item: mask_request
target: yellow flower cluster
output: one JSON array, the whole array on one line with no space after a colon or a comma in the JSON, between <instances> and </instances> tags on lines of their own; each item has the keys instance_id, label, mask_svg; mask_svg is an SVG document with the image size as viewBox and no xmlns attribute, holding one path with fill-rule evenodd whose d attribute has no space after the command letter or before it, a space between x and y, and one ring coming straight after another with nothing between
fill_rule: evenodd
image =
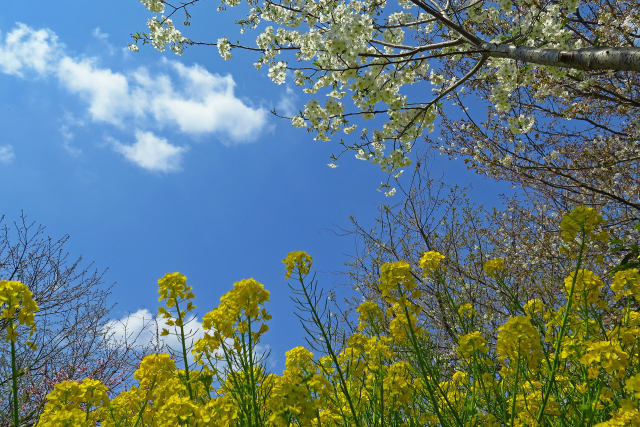
<instances>
[{"instance_id":1,"label":"yellow flower cluster","mask_svg":"<svg viewBox=\"0 0 640 427\"><path fill-rule=\"evenodd\" d=\"M381 266L379 280L379 288L383 298L387 298L391 297L393 292L395 292L400 289L410 291L416 287L416 283L409 264L403 261L397 261L399 262L385 263ZM390 302L396 301L393 298Z\"/></svg>"},{"instance_id":2,"label":"yellow flower cluster","mask_svg":"<svg viewBox=\"0 0 640 427\"><path fill-rule=\"evenodd\" d=\"M268 329L266 322L272 318L265 309L261 307L269 298L269 293L262 284L251 278L235 282L232 290L221 297L220 305L203 316L202 327L205 331L204 337L195 343L193 353L213 354L223 343L227 339L237 339L237 334L250 333L250 337L255 343L259 342L260 338Z\"/></svg>"},{"instance_id":3,"label":"yellow flower cluster","mask_svg":"<svg viewBox=\"0 0 640 427\"><path fill-rule=\"evenodd\" d=\"M266 404L271 413L268 420L271 425L276 425L288 426L290 417L294 416L301 425L312 425L314 419L321 408L319 399L314 399L314 396L323 395L329 388L325 378L319 374L316 366L313 362L313 353L303 347L295 347L286 353L285 369L281 376L272 375L269 379L273 388Z\"/></svg>"},{"instance_id":4,"label":"yellow flower cluster","mask_svg":"<svg viewBox=\"0 0 640 427\"><path fill-rule=\"evenodd\" d=\"M625 384L625 389L629 392L633 394L633 395L636 399L640 399L640 374L637 374L633 376L629 378L628 378Z\"/></svg>"},{"instance_id":5,"label":"yellow flower cluster","mask_svg":"<svg viewBox=\"0 0 640 427\"><path fill-rule=\"evenodd\" d=\"M516 365L519 361L525 364L531 370L535 369L543 356L542 352L541 337L539 331L532 325L529 317L525 316L514 316L498 329L498 338L496 344L496 352L501 362L506 366L509 359L511 369L517 369Z\"/></svg>"},{"instance_id":6,"label":"yellow flower cluster","mask_svg":"<svg viewBox=\"0 0 640 427\"><path fill-rule=\"evenodd\" d=\"M308 274L311 268L312 264L312 257L303 251L292 251L281 261L285 264L286 268L285 280L288 280L295 269L297 269L300 275L304 276Z\"/></svg>"},{"instance_id":7,"label":"yellow flower cluster","mask_svg":"<svg viewBox=\"0 0 640 427\"><path fill-rule=\"evenodd\" d=\"M186 284L186 276L177 272L165 274L162 278L158 280L158 291L160 295L157 301L164 301L167 307L161 306L158 307L158 314L164 319L164 323L168 326L172 326L183 327L185 323L188 312L192 311L196 308L191 300L195 298L191 287ZM169 329L163 328L161 332L161 336L166 336L170 334ZM186 307L180 305L184 302L187 302ZM175 306L175 315L171 310Z\"/></svg>"},{"instance_id":8,"label":"yellow flower cluster","mask_svg":"<svg viewBox=\"0 0 640 427\"><path fill-rule=\"evenodd\" d=\"M104 414L103 407L109 406L108 388L97 380L86 378L81 383L74 381L64 381L55 385L54 389L46 395L47 401L38 424L42 426L94 426Z\"/></svg>"},{"instance_id":9,"label":"yellow flower cluster","mask_svg":"<svg viewBox=\"0 0 640 427\"><path fill-rule=\"evenodd\" d=\"M564 287L567 295L569 295L573 286L573 300L578 302L580 304L596 304L600 302L600 289L604 287L604 284L598 275L589 270L581 269L576 272L572 272L564 281Z\"/></svg>"},{"instance_id":10,"label":"yellow flower cluster","mask_svg":"<svg viewBox=\"0 0 640 427\"><path fill-rule=\"evenodd\" d=\"M7 320L7 326L6 330L7 334L6 341L16 341L16 334L14 321L17 319L18 324L27 325L30 329L30 337L36 329L34 321L35 313L39 310L38 306L33 299L32 293L24 283L17 281L11 281L1 280L0 285L0 318Z\"/></svg>"},{"instance_id":11,"label":"yellow flower cluster","mask_svg":"<svg viewBox=\"0 0 640 427\"><path fill-rule=\"evenodd\" d=\"M178 298L183 299L193 299L194 295L192 291L192 287L186 284L186 276L177 272L165 274L162 278L158 280L158 291L160 295L158 301L164 301L168 307L174 307Z\"/></svg>"},{"instance_id":12,"label":"yellow flower cluster","mask_svg":"<svg viewBox=\"0 0 640 427\"><path fill-rule=\"evenodd\" d=\"M379 305L372 301L364 301L358 306L357 311L359 314L359 319L358 330L361 331L368 331L366 330L375 331L380 330L381 326L384 325L385 320L385 316Z\"/></svg>"},{"instance_id":13,"label":"yellow flower cluster","mask_svg":"<svg viewBox=\"0 0 640 427\"><path fill-rule=\"evenodd\" d=\"M464 359L470 359L476 351L483 354L488 352L486 339L483 336L480 331L474 331L472 332L460 337L458 343L457 350L460 356Z\"/></svg>"},{"instance_id":14,"label":"yellow flower cluster","mask_svg":"<svg viewBox=\"0 0 640 427\"><path fill-rule=\"evenodd\" d=\"M413 379L412 370L410 364L406 361L402 360L392 364L385 368L383 379L383 388L388 391L387 399L389 399L388 404L389 409L393 410L397 410L410 404L412 399L411 395L414 390L412 385Z\"/></svg>"},{"instance_id":15,"label":"yellow flower cluster","mask_svg":"<svg viewBox=\"0 0 640 427\"><path fill-rule=\"evenodd\" d=\"M624 377L628 363L629 355L627 352L623 351L619 343L610 341L598 341L588 346L587 351L580 360L581 363L589 368L589 378L594 378L598 376L602 367L608 374L614 375L620 378Z\"/></svg>"},{"instance_id":16,"label":"yellow flower cluster","mask_svg":"<svg viewBox=\"0 0 640 427\"><path fill-rule=\"evenodd\" d=\"M514 413L513 413L515 420L514 425L523 427L537 425L536 419L543 400L543 393L542 384L538 381L526 381L522 386L522 392L515 397ZM561 408L552 395L546 403L544 414L554 417L560 414Z\"/></svg>"},{"instance_id":17,"label":"yellow flower cluster","mask_svg":"<svg viewBox=\"0 0 640 427\"><path fill-rule=\"evenodd\" d=\"M621 407L613 416L611 419L601 423L595 424L595 427L635 427L640 426L640 411L636 408L631 405L627 405Z\"/></svg>"},{"instance_id":18,"label":"yellow flower cluster","mask_svg":"<svg viewBox=\"0 0 640 427\"><path fill-rule=\"evenodd\" d=\"M423 271L426 277L439 267L440 263L445 257L445 256L436 251L429 251L424 253L419 261L419 266Z\"/></svg>"},{"instance_id":19,"label":"yellow flower cluster","mask_svg":"<svg viewBox=\"0 0 640 427\"><path fill-rule=\"evenodd\" d=\"M540 299L536 298L528 301L524 304L523 308L526 314L531 317L535 315L536 314L542 314L544 306L543 302Z\"/></svg>"},{"instance_id":20,"label":"yellow flower cluster","mask_svg":"<svg viewBox=\"0 0 640 427\"><path fill-rule=\"evenodd\" d=\"M640 273L637 267L616 272L610 287L615 294L615 298L618 300L623 297L628 296L633 296L640 303Z\"/></svg>"},{"instance_id":21,"label":"yellow flower cluster","mask_svg":"<svg viewBox=\"0 0 640 427\"><path fill-rule=\"evenodd\" d=\"M461 317L465 317L470 318L478 314L477 313L476 311L473 307L471 303L467 303L460 305L458 308L458 313Z\"/></svg>"},{"instance_id":22,"label":"yellow flower cluster","mask_svg":"<svg viewBox=\"0 0 640 427\"><path fill-rule=\"evenodd\" d=\"M483 268L485 272L488 276L496 276L500 272L506 268L505 260L502 258L496 258L487 261L484 263Z\"/></svg>"},{"instance_id":23,"label":"yellow flower cluster","mask_svg":"<svg viewBox=\"0 0 640 427\"><path fill-rule=\"evenodd\" d=\"M580 232L586 235L590 235L593 231L603 220L599 213L595 209L582 206L578 206L569 214L563 217L560 224L562 238L566 242L572 242Z\"/></svg>"}]
</instances>

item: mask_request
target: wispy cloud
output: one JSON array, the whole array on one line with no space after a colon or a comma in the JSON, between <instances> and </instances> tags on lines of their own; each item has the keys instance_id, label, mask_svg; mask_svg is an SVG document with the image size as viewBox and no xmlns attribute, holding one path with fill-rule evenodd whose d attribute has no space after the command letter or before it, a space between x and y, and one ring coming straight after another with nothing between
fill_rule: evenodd
<instances>
[{"instance_id":1,"label":"wispy cloud","mask_svg":"<svg viewBox=\"0 0 640 427\"><path fill-rule=\"evenodd\" d=\"M73 157L80 157L82 154L82 150L78 147L73 144L73 139L75 138L74 127L76 126L83 125L83 121L72 114L68 112L63 115L60 121L59 131L63 139L63 147L68 154Z\"/></svg>"},{"instance_id":2,"label":"wispy cloud","mask_svg":"<svg viewBox=\"0 0 640 427\"><path fill-rule=\"evenodd\" d=\"M287 116L294 116L297 112L296 107L296 103L297 97L294 91L291 87L286 87L285 92L281 97L277 105L276 104L276 109L279 114L283 114Z\"/></svg>"},{"instance_id":3,"label":"wispy cloud","mask_svg":"<svg viewBox=\"0 0 640 427\"><path fill-rule=\"evenodd\" d=\"M268 112L263 108L249 105L234 94L235 83L232 76L215 74L196 64L188 66L178 62L165 60L151 71L143 67L127 71L115 70L101 65L100 57L79 58L68 55L65 47L50 29L35 30L23 24L18 24L0 42L0 72L25 78L27 72L53 77L68 92L78 96L87 107L86 113L92 122L112 125L122 132L137 128L134 145L112 144L113 148L135 164L148 170L170 172L178 171L185 149L171 144L165 139L155 135L167 129L194 137L205 135L216 135L223 144L228 145L253 141L268 129ZM97 27L92 34L103 42L109 37ZM67 136L73 134L68 126L65 130Z\"/></svg>"},{"instance_id":4,"label":"wispy cloud","mask_svg":"<svg viewBox=\"0 0 640 427\"><path fill-rule=\"evenodd\" d=\"M0 148L0 163L3 164L8 164L12 162L14 160L15 156L14 150L12 145L1 145Z\"/></svg>"},{"instance_id":5,"label":"wispy cloud","mask_svg":"<svg viewBox=\"0 0 640 427\"><path fill-rule=\"evenodd\" d=\"M95 27L92 32L92 36L99 40L104 40L104 41L108 40L108 34L101 31L100 27Z\"/></svg>"},{"instance_id":6,"label":"wispy cloud","mask_svg":"<svg viewBox=\"0 0 640 427\"><path fill-rule=\"evenodd\" d=\"M152 171L169 172L173 172L181 170L181 166L183 154L188 150L184 147L179 147L171 144L165 139L157 136L150 132L137 131L135 134L136 140L132 145L126 145L114 140L114 146L115 150L122 154L125 158L143 168Z\"/></svg>"}]
</instances>

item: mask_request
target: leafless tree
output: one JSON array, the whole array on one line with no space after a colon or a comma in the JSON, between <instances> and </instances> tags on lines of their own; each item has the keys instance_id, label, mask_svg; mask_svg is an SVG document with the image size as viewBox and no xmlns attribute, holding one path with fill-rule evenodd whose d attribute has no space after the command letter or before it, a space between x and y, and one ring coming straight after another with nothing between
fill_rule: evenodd
<instances>
[{"instance_id":1,"label":"leafless tree","mask_svg":"<svg viewBox=\"0 0 640 427\"><path fill-rule=\"evenodd\" d=\"M3 216L0 220L0 279L21 281L29 287L40 309L35 318L37 330L33 338L36 350L31 349L25 345L25 340L18 340L17 362L20 374L19 383L20 415L22 424L31 425L35 423L44 405L46 395L56 383L65 380L76 380L88 377L98 379L116 390L129 376L135 360L132 346L114 346L109 344L104 327L112 307L108 300L112 287L105 284L103 278L104 271L98 270L93 263L85 263L82 258L72 259L67 250L69 235L53 238L48 236L45 227L29 220L23 213L18 220L9 225ZM0 395L5 395L9 392L11 372L9 345L0 345ZM0 399L0 425L9 425L9 399ZM0 322L0 329L7 327Z\"/></svg>"}]
</instances>

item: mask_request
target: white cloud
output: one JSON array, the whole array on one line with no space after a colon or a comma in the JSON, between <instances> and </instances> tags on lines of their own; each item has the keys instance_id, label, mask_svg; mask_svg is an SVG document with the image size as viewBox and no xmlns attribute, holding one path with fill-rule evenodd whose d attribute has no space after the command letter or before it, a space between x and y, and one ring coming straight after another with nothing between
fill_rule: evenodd
<instances>
[{"instance_id":1,"label":"white cloud","mask_svg":"<svg viewBox=\"0 0 640 427\"><path fill-rule=\"evenodd\" d=\"M3 164L8 164L12 162L14 160L15 156L14 150L12 145L4 145L0 146L0 163Z\"/></svg>"},{"instance_id":2,"label":"white cloud","mask_svg":"<svg viewBox=\"0 0 640 427\"><path fill-rule=\"evenodd\" d=\"M92 30L92 35L97 41L101 43L102 49L110 55L116 54L117 50L114 45L109 42L109 34L102 31L100 27L97 27Z\"/></svg>"},{"instance_id":3,"label":"white cloud","mask_svg":"<svg viewBox=\"0 0 640 427\"><path fill-rule=\"evenodd\" d=\"M168 123L176 125L181 132L193 135L213 133L223 134L223 143L228 144L255 140L267 125L267 111L262 108L253 108L245 104L234 95L235 82L230 75L222 76L210 73L199 65L187 66L174 62L165 61L177 73L177 78L173 79L167 74L150 75L147 69L141 68L132 75L136 85L132 90L132 100L131 104L146 112L158 123Z\"/></svg>"},{"instance_id":4,"label":"white cloud","mask_svg":"<svg viewBox=\"0 0 640 427\"><path fill-rule=\"evenodd\" d=\"M173 327L167 326L164 318L155 316L148 309L141 309L119 319L115 319L106 323L103 330L110 345L119 347L128 346L139 350L146 349L151 349L163 351L169 350L175 354L181 354L182 349L180 339L174 332L164 337L159 335L163 328L173 331ZM185 324L185 332L188 338L188 346L204 336L201 321L192 316ZM189 361L193 362L193 357L189 354Z\"/></svg>"},{"instance_id":5,"label":"white cloud","mask_svg":"<svg viewBox=\"0 0 640 427\"><path fill-rule=\"evenodd\" d=\"M225 145L255 140L266 127L268 112L263 108L252 108L234 95L235 83L231 75L222 76L210 73L199 65L187 66L176 62L164 61L164 66L175 75L157 72L153 74L143 67L127 75L110 69L98 66L96 58L79 60L66 56L59 61L57 75L62 86L71 92L78 95L89 104L89 113L93 121L110 123L121 128L133 122L158 128L174 125L180 132L194 136L206 134L219 134Z\"/></svg>"},{"instance_id":6,"label":"white cloud","mask_svg":"<svg viewBox=\"0 0 640 427\"><path fill-rule=\"evenodd\" d=\"M281 97L276 107L277 112L286 116L293 116L297 113L296 108L296 96L294 90L290 87L286 87L285 93Z\"/></svg>"},{"instance_id":7,"label":"white cloud","mask_svg":"<svg viewBox=\"0 0 640 427\"><path fill-rule=\"evenodd\" d=\"M84 125L83 121L77 118L71 113L67 112L61 120L61 124L59 128L59 131L63 139L63 147L71 157L78 157L82 154L82 150L73 144L74 137L75 139L74 127L80 125Z\"/></svg>"},{"instance_id":8,"label":"white cloud","mask_svg":"<svg viewBox=\"0 0 640 427\"><path fill-rule=\"evenodd\" d=\"M122 123L123 119L132 114L131 104L128 102L130 97L127 78L123 75L104 68L100 68L95 65L95 61L89 60L77 61L65 56L58 64L57 76L61 84L72 93L79 95L89 103L89 112L93 120L107 122L115 125Z\"/></svg>"},{"instance_id":9,"label":"white cloud","mask_svg":"<svg viewBox=\"0 0 640 427\"><path fill-rule=\"evenodd\" d=\"M0 44L0 69L3 73L13 75L22 76L25 71L33 71L39 74L44 74L52 70L56 61L64 50L64 47L58 43L56 35L49 29L34 30L24 24L18 23L15 28L6 35Z\"/></svg>"},{"instance_id":10,"label":"white cloud","mask_svg":"<svg viewBox=\"0 0 640 427\"><path fill-rule=\"evenodd\" d=\"M266 109L249 105L234 94L235 83L232 76L211 73L199 65L187 66L177 62L165 60L151 72L144 67L128 73L101 66L98 58L78 58L69 56L52 31L47 29L35 30L23 24L18 24L0 43L0 72L22 77L29 69L40 75L54 77L63 88L86 102L88 116L94 122L110 124L121 130L145 129L136 133L136 141L133 145L113 144L114 149L136 164L146 169L165 172L179 170L181 158L186 149L176 146L153 134L166 129L174 130L192 137L215 134L226 145L252 141L268 129ZM96 27L92 35L105 43L109 37ZM63 130L67 146L73 136L72 128L68 127Z\"/></svg>"},{"instance_id":11,"label":"white cloud","mask_svg":"<svg viewBox=\"0 0 640 427\"><path fill-rule=\"evenodd\" d=\"M111 320L105 324L103 331L109 344L114 347L129 347L137 350L158 351L170 352L178 355L182 354L182 348L177 329L167 325L162 317L153 315L148 309L142 309L124 316L120 319ZM201 320L192 315L185 324L185 334L187 338L186 342L188 354L188 361L191 365L194 361L193 355L189 351L193 343L204 336ZM254 352L256 360L271 352L271 345L259 343L255 345ZM275 358L271 357L266 362L269 369L274 369L276 364ZM165 328L173 333L163 337L159 334ZM232 346L233 342L230 338L226 342L228 346ZM218 368L223 370L224 363L219 362ZM222 350L215 350L221 354Z\"/></svg>"},{"instance_id":12,"label":"white cloud","mask_svg":"<svg viewBox=\"0 0 640 427\"><path fill-rule=\"evenodd\" d=\"M131 145L125 145L118 142L114 142L114 149L124 155L125 158L143 168L151 171L172 172L181 170L182 156L187 149L170 144L166 139L159 137L150 132L136 131L136 142Z\"/></svg>"}]
</instances>

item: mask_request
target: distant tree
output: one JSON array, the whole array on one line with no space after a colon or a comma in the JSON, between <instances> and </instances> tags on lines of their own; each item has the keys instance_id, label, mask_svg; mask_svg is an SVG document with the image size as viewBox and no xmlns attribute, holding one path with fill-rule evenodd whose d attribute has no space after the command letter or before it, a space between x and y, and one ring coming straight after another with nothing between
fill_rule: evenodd
<instances>
[{"instance_id":1,"label":"distant tree","mask_svg":"<svg viewBox=\"0 0 640 427\"><path fill-rule=\"evenodd\" d=\"M572 199L552 200L547 192L520 191L509 197L503 196L504 205L489 209L474 203L467 194L473 189L449 185L431 176L429 162L424 158L413 167L413 173L394 183L399 190L389 205L381 205L374 226L364 226L357 218L352 218L353 226L347 233L356 237L357 249L349 263L347 273L357 292L356 297L349 300L347 307L357 307L361 297L379 301L378 280L381 265L386 262L405 261L412 265L416 280L423 292L423 297L417 302L423 309L422 314L433 328L433 337L442 354L449 354L456 341L455 326L456 314L449 298L453 296L456 304L471 303L481 316L487 330L496 331L512 313L508 309L514 305L514 296L522 304L537 297L548 306L557 306L564 299L563 281L571 267L570 262L563 254L563 244L559 231L559 219L574 207ZM598 252L585 267L608 279L625 254L610 250L608 241L619 238L619 247L629 247L638 241L638 231L629 228L630 219L621 222L609 221L603 225L610 237L601 242L593 242L589 251ZM437 251L443 254L449 280L446 286L442 282L425 280L419 273L419 260L424 251ZM484 263L498 256L505 261L503 276L508 288L502 287L482 270ZM612 316L623 308L612 299L609 304ZM347 323L353 319L348 309L343 315ZM610 212L618 209L611 200L607 207Z\"/></svg>"},{"instance_id":2,"label":"distant tree","mask_svg":"<svg viewBox=\"0 0 640 427\"><path fill-rule=\"evenodd\" d=\"M72 259L67 252L68 234L56 239L48 236L44 227L29 220L22 214L13 224L7 224L4 217L0 218L0 279L22 281L33 293L33 297L40 309L35 318L37 330L32 340L35 345L35 350L25 346L25 340L18 340L17 357L19 377L20 423L27 425L34 424L43 408L46 395L56 383L67 379L76 380L91 377L117 388L129 376L131 363L135 363L132 346L117 347L109 344L107 332L104 327L112 306L108 301L111 288L103 282L103 272L96 269L93 263L83 263L82 258ZM9 349L8 343L0 343L0 396L9 396L11 377ZM10 399L1 398L0 403L0 425L8 425L10 418ZM0 329L7 328L1 319Z\"/></svg>"}]
</instances>

